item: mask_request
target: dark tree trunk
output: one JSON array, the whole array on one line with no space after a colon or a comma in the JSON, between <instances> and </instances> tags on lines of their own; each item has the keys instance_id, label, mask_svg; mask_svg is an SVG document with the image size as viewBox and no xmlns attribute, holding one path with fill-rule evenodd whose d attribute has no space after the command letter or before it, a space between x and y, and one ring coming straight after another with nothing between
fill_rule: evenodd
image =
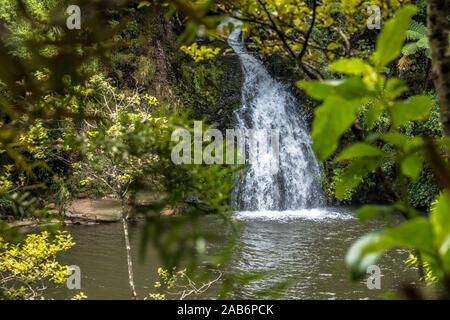
<instances>
[{"instance_id":1,"label":"dark tree trunk","mask_svg":"<svg viewBox=\"0 0 450 320\"><path fill-rule=\"evenodd\" d=\"M425 81L425 90L428 90L429 88L430 76L432 63L431 65L431 59L427 59L426 74Z\"/></svg>"},{"instance_id":2,"label":"dark tree trunk","mask_svg":"<svg viewBox=\"0 0 450 320\"><path fill-rule=\"evenodd\" d=\"M438 98L440 107L440 114L444 132L446 136L450 136L450 61L449 40L448 36L450 28L449 24L448 16L450 8L449 4L450 0L427 0L427 19L428 35L432 57L432 75Z\"/></svg>"}]
</instances>

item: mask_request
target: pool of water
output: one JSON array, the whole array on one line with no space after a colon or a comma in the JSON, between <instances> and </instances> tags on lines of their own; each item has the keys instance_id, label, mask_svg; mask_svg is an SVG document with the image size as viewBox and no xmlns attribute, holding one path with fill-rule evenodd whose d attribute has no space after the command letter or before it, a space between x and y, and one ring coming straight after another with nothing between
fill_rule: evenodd
<instances>
[{"instance_id":1,"label":"pool of water","mask_svg":"<svg viewBox=\"0 0 450 320\"><path fill-rule=\"evenodd\" d=\"M290 285L283 293L281 298L292 299L380 299L386 293L395 290L401 283L410 282L417 277L417 272L403 264L409 253L403 250L393 250L384 255L378 263L382 274L380 290L368 290L365 280L355 283L349 282L349 274L344 264L344 257L351 243L364 233L384 227L383 220L374 220L362 226L355 217L354 210L347 208L329 208L294 211L235 212L234 218L242 223L242 229L232 257L223 268L225 273L241 274L251 272L268 272L264 277L243 285L234 286L230 298L241 298L245 299L258 298L258 293L284 280L289 280ZM76 245L61 257L62 262L69 265L79 265L82 274L81 289L90 299L130 299L130 293L121 223L111 223L88 226L69 226L65 228L73 235ZM157 270L161 264L155 249L149 246L144 261L137 254L140 243L141 226L137 225L131 228L131 241L133 246L135 279L139 298L144 298L150 292L154 292L154 284L157 280ZM76 292L63 287L49 290L48 296L58 299L64 299L73 296ZM201 296L189 298L217 298L221 285L218 283ZM223 248L226 236L208 243L208 250L215 252ZM222 229L215 219L205 218L205 223L209 229L220 234Z\"/></svg>"}]
</instances>

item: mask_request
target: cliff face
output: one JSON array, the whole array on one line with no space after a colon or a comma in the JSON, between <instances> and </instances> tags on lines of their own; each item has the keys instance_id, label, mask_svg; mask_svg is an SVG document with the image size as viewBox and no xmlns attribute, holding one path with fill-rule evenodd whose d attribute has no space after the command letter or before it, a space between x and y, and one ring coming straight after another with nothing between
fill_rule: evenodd
<instances>
[{"instance_id":1,"label":"cliff face","mask_svg":"<svg viewBox=\"0 0 450 320\"><path fill-rule=\"evenodd\" d=\"M200 45L204 45L215 48L220 47L222 51L215 58L196 62L187 54L180 50L180 43L176 42L184 27L176 16L168 19L163 11L150 16L146 13L134 12L118 40L124 40L128 44L117 49L112 55L112 64L106 71L111 79L115 80L117 86L124 91L134 91L137 87L143 92L156 97L160 101L164 111L183 112L188 111L190 119L201 120L205 119L206 125L210 125L220 130L225 137L225 130L234 127L234 110L239 107L241 102L242 72L238 57L233 52L225 52L229 47L227 41L197 39ZM118 13L115 20L120 22L122 18ZM226 179L232 179L231 173Z\"/></svg>"},{"instance_id":2,"label":"cliff face","mask_svg":"<svg viewBox=\"0 0 450 320\"><path fill-rule=\"evenodd\" d=\"M217 41L199 40L200 44L215 47L219 47L223 50L216 58L196 63L192 58L179 49L180 45L176 40L182 31L181 22L175 17L167 18L164 12L155 13L151 16L137 12L128 23L120 36L128 44L115 51L112 57L113 64L109 74L123 90L132 90L137 86L173 108L189 111L192 119L199 120L205 118L206 123L221 129L231 128L233 120L233 110L239 106L241 98L242 74L238 58L231 53L222 54L229 45L223 41ZM118 16L114 18L118 20L122 17Z\"/></svg>"},{"instance_id":3,"label":"cliff face","mask_svg":"<svg viewBox=\"0 0 450 320\"><path fill-rule=\"evenodd\" d=\"M118 48L112 55L112 65L108 72L111 78L115 79L119 87L132 90L137 87L155 96L161 101L169 103L173 103L177 100L175 96L174 87L176 83L176 78L174 72L175 63L179 58L178 46L176 42L177 36L177 26L174 19L166 19L164 12L149 13L135 12L130 17L122 13L114 16L112 21L117 20L129 19L121 34L116 36L117 40L123 41L125 44Z\"/></svg>"},{"instance_id":4,"label":"cliff face","mask_svg":"<svg viewBox=\"0 0 450 320\"><path fill-rule=\"evenodd\" d=\"M224 72L220 80L219 97L216 108L217 111L215 115L212 119L217 124L219 128L231 128L234 120L233 111L241 106L242 76L243 78L242 71L239 60L236 55L229 55L231 56L222 57L219 62L224 67Z\"/></svg>"},{"instance_id":5,"label":"cliff face","mask_svg":"<svg viewBox=\"0 0 450 320\"><path fill-rule=\"evenodd\" d=\"M219 54L216 58L196 63L190 57L186 56L176 65L175 71L177 80L176 89L183 105L191 111L191 117L197 120L206 119L206 123L212 125L221 130L232 128L234 119L233 112L236 108L240 106L241 98L242 76L241 66L237 57L233 54L229 54L225 55ZM222 53L229 46L223 42L216 41L212 43L201 43L205 45L222 48Z\"/></svg>"}]
</instances>

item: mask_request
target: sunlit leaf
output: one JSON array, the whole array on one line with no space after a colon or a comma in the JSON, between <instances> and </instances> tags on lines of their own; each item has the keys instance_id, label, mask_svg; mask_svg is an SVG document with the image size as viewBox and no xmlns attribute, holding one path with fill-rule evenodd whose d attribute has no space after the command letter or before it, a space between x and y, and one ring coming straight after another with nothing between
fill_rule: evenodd
<instances>
[{"instance_id":1,"label":"sunlit leaf","mask_svg":"<svg viewBox=\"0 0 450 320\"><path fill-rule=\"evenodd\" d=\"M420 156L416 154L411 154L406 157L405 157L401 163L401 167L402 173L408 176L414 180L416 180L419 176L422 170L422 160Z\"/></svg>"},{"instance_id":2,"label":"sunlit leaf","mask_svg":"<svg viewBox=\"0 0 450 320\"><path fill-rule=\"evenodd\" d=\"M439 253L442 257L446 268L448 271L450 268L450 225L450 195L446 190L440 194L438 198L431 208L430 218L434 233L435 237L435 246L439 249Z\"/></svg>"},{"instance_id":3,"label":"sunlit leaf","mask_svg":"<svg viewBox=\"0 0 450 320\"><path fill-rule=\"evenodd\" d=\"M360 100L347 100L337 96L329 96L322 105L315 110L315 118L313 122L312 132L313 146L315 152L318 158L322 160L330 156L336 150L340 136L349 128L356 118L356 112L360 105Z\"/></svg>"},{"instance_id":4,"label":"sunlit leaf","mask_svg":"<svg viewBox=\"0 0 450 320\"><path fill-rule=\"evenodd\" d=\"M388 132L382 136L382 139L386 142L395 146L399 148L404 148L406 145L408 141L408 139L405 135L398 132Z\"/></svg>"},{"instance_id":5,"label":"sunlit leaf","mask_svg":"<svg viewBox=\"0 0 450 320\"><path fill-rule=\"evenodd\" d=\"M373 72L373 68L362 60L357 58L353 58L349 59L342 59L334 62L328 67L333 71L345 74L362 76L369 75Z\"/></svg>"},{"instance_id":6,"label":"sunlit leaf","mask_svg":"<svg viewBox=\"0 0 450 320\"><path fill-rule=\"evenodd\" d=\"M377 148L377 147L361 142L357 142L346 149L337 157L336 161L349 160L357 158L366 157L379 157L384 155L384 152Z\"/></svg>"},{"instance_id":7,"label":"sunlit leaf","mask_svg":"<svg viewBox=\"0 0 450 320\"><path fill-rule=\"evenodd\" d=\"M150 6L150 2L148 1L141 1L138 5L138 9L139 9L145 6L149 7Z\"/></svg>"},{"instance_id":8,"label":"sunlit leaf","mask_svg":"<svg viewBox=\"0 0 450 320\"><path fill-rule=\"evenodd\" d=\"M354 160L345 168L343 172L340 176L340 181L336 184L335 193L336 198L340 200L344 199L347 192L352 191L362 180L365 177L380 166L381 162L379 158L361 158Z\"/></svg>"},{"instance_id":9,"label":"sunlit leaf","mask_svg":"<svg viewBox=\"0 0 450 320\"><path fill-rule=\"evenodd\" d=\"M383 215L390 214L394 212L394 208L390 206L374 205L365 205L358 210L357 213L358 218L361 223L365 223L366 222L372 218L378 215Z\"/></svg>"},{"instance_id":10,"label":"sunlit leaf","mask_svg":"<svg viewBox=\"0 0 450 320\"><path fill-rule=\"evenodd\" d=\"M355 281L360 279L366 275L367 270L368 266L375 264L378 258L381 254L381 252L375 252L368 254L362 254L362 250L369 244L373 242L378 241L381 235L381 231L367 234L356 241L352 245L348 251L345 259L346 263L350 270L351 279Z\"/></svg>"},{"instance_id":11,"label":"sunlit leaf","mask_svg":"<svg viewBox=\"0 0 450 320\"><path fill-rule=\"evenodd\" d=\"M382 102L381 101L377 101L368 107L365 113L365 123L368 128L369 129L373 129L376 123L380 118L385 108Z\"/></svg>"},{"instance_id":12,"label":"sunlit leaf","mask_svg":"<svg viewBox=\"0 0 450 320\"><path fill-rule=\"evenodd\" d=\"M399 96L403 93L408 90L408 88L404 83L404 82L396 78L391 78L387 80L385 88L385 97L389 100L393 100Z\"/></svg>"},{"instance_id":13,"label":"sunlit leaf","mask_svg":"<svg viewBox=\"0 0 450 320\"><path fill-rule=\"evenodd\" d=\"M308 95L318 100L324 100L332 95L340 96L346 99L355 99L360 98L371 95L366 86L360 77L353 77L343 80L315 81L301 81L297 82L297 86L301 88L306 91Z\"/></svg>"},{"instance_id":14,"label":"sunlit leaf","mask_svg":"<svg viewBox=\"0 0 450 320\"><path fill-rule=\"evenodd\" d=\"M395 102L391 108L392 122L393 128L397 128L405 124L410 121L424 120L428 117L429 113L433 106L433 102L431 97L422 95L424 96L415 96L411 97L408 101L401 101Z\"/></svg>"},{"instance_id":15,"label":"sunlit leaf","mask_svg":"<svg viewBox=\"0 0 450 320\"><path fill-rule=\"evenodd\" d=\"M396 227L386 230L367 234L354 243L347 253L346 260L347 265L350 267L352 278L356 280L364 276L368 266L375 263L378 257L387 250L396 247L403 247L412 249L416 249L427 254L432 254L433 250L433 234L431 225L428 219L420 217L408 221Z\"/></svg>"}]
</instances>

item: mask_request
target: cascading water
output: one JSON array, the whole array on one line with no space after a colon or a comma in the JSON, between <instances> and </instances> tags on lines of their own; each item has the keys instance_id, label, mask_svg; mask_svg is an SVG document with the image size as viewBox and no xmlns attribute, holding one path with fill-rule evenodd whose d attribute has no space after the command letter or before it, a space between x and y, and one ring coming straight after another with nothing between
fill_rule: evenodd
<instances>
[{"instance_id":1,"label":"cascading water","mask_svg":"<svg viewBox=\"0 0 450 320\"><path fill-rule=\"evenodd\" d=\"M275 129L279 131L279 159L275 159L276 154L266 154L262 157L258 157L251 163L245 176L238 182L234 192L234 198L239 210L244 211L272 211L295 210L318 207L323 204L323 196L320 184L320 168L313 152L305 118L302 114L297 100L284 85L271 77L259 60L251 55L240 40L241 31L237 29L229 35L229 43L239 57L243 72L242 105L240 109L236 111L237 128L243 131L248 136L249 129L254 129L258 131ZM274 174L267 170L269 165L279 160L279 170Z\"/></svg>"}]
</instances>

